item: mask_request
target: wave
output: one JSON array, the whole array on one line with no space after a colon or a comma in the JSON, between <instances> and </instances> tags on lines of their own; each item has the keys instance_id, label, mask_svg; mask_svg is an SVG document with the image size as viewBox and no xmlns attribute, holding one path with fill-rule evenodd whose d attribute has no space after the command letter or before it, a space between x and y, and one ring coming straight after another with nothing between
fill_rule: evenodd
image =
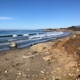
<instances>
[{"instance_id":1,"label":"wave","mask_svg":"<svg viewBox=\"0 0 80 80\"><path fill-rule=\"evenodd\" d=\"M8 42L5 42L5 43L0 43L0 52L1 50L8 50L9 49L9 44L10 44L10 42L12 42L12 41L16 42L18 46L19 45L19 48L24 48L24 47L30 46L38 43L46 42L46 41L53 40L53 39L56 39L60 37L67 36L71 34L70 32L67 33L67 32L48 32L43 34L37 34L32 36L32 35L30 35L29 36L26 33L25 36L21 37L19 39L17 39L18 36L17 37L13 37L13 38L8 39ZM3 49L3 48L6 48L6 49ZM26 38L25 36L27 36ZM8 47L7 49L6 47ZM5 47L5 46L7 46Z\"/></svg>"},{"instance_id":2,"label":"wave","mask_svg":"<svg viewBox=\"0 0 80 80\"><path fill-rule=\"evenodd\" d=\"M63 34L63 32L48 32L44 34L38 34L33 36L29 36L29 39L40 38L51 37L55 37L55 36Z\"/></svg>"},{"instance_id":3,"label":"wave","mask_svg":"<svg viewBox=\"0 0 80 80\"><path fill-rule=\"evenodd\" d=\"M17 37L17 35L15 34L13 35L11 36L13 37Z\"/></svg>"},{"instance_id":4,"label":"wave","mask_svg":"<svg viewBox=\"0 0 80 80\"><path fill-rule=\"evenodd\" d=\"M37 34L38 35L30 36L29 35L29 39L40 38L42 38L46 36L45 34L41 35Z\"/></svg>"},{"instance_id":5,"label":"wave","mask_svg":"<svg viewBox=\"0 0 80 80\"><path fill-rule=\"evenodd\" d=\"M24 36L31 36L39 34L44 34L42 33L30 33L28 34L6 34L0 35L0 38L7 37L13 37Z\"/></svg>"},{"instance_id":6,"label":"wave","mask_svg":"<svg viewBox=\"0 0 80 80\"><path fill-rule=\"evenodd\" d=\"M21 34L17 35L17 34L12 35L8 35L0 36L0 43L3 42L1 43L5 42L8 42L21 40L25 40L30 39L28 40L35 39L41 39L49 37L49 38L58 36L59 35L63 34L63 32L49 32L45 33L44 34L42 33L36 33L36 35L32 34Z\"/></svg>"},{"instance_id":7,"label":"wave","mask_svg":"<svg viewBox=\"0 0 80 80\"><path fill-rule=\"evenodd\" d=\"M7 45L11 44L8 42L6 43L1 43L0 46Z\"/></svg>"},{"instance_id":8,"label":"wave","mask_svg":"<svg viewBox=\"0 0 80 80\"><path fill-rule=\"evenodd\" d=\"M46 35L49 36L55 36L63 34L63 32L47 32Z\"/></svg>"},{"instance_id":9,"label":"wave","mask_svg":"<svg viewBox=\"0 0 80 80\"><path fill-rule=\"evenodd\" d=\"M29 34L23 34L23 36L29 36Z\"/></svg>"},{"instance_id":10,"label":"wave","mask_svg":"<svg viewBox=\"0 0 80 80\"><path fill-rule=\"evenodd\" d=\"M18 39L8 39L8 41L16 41Z\"/></svg>"}]
</instances>

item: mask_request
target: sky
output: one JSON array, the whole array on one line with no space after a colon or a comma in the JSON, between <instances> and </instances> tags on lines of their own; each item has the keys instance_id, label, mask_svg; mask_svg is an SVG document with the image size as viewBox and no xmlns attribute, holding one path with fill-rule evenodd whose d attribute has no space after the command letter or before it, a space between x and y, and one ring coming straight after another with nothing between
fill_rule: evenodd
<instances>
[{"instance_id":1,"label":"sky","mask_svg":"<svg viewBox=\"0 0 80 80\"><path fill-rule=\"evenodd\" d=\"M80 25L80 0L0 0L0 29L37 29L52 28L64 28L69 27L75 25Z\"/></svg>"}]
</instances>

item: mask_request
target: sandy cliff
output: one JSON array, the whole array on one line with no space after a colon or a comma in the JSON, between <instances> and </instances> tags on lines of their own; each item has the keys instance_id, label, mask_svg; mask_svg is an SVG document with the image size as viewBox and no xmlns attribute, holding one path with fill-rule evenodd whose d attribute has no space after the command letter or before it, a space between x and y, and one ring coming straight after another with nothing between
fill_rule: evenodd
<instances>
[{"instance_id":1,"label":"sandy cliff","mask_svg":"<svg viewBox=\"0 0 80 80\"><path fill-rule=\"evenodd\" d=\"M7 51L0 52L0 80L79 80L80 74L80 34L74 34L76 35L72 35L68 37L59 39L54 41L54 40L48 42L42 43L37 44L30 47L24 49L20 49Z\"/></svg>"}]
</instances>

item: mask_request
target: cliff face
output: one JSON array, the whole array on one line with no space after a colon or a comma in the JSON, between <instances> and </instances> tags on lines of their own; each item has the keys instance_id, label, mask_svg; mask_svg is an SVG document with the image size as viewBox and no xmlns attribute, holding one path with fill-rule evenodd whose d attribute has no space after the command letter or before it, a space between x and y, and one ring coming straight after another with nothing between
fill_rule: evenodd
<instances>
[{"instance_id":1,"label":"cliff face","mask_svg":"<svg viewBox=\"0 0 80 80\"><path fill-rule=\"evenodd\" d=\"M54 44L54 42L49 43L49 42L45 44L43 43L35 45L31 47L32 50L37 52L42 55L43 59L45 60L47 64L52 70L51 69L51 74L54 78L54 80L56 80L56 78L59 80L74 80L79 76L80 70L80 35L73 35L73 36L63 39L65 40L59 41Z\"/></svg>"},{"instance_id":2,"label":"cliff face","mask_svg":"<svg viewBox=\"0 0 80 80\"><path fill-rule=\"evenodd\" d=\"M0 52L0 80L79 80L80 74L80 34L74 34L76 35L72 35L65 38L60 39L53 41L46 42L44 43L40 43L24 49L19 49L15 50L7 51Z\"/></svg>"}]
</instances>

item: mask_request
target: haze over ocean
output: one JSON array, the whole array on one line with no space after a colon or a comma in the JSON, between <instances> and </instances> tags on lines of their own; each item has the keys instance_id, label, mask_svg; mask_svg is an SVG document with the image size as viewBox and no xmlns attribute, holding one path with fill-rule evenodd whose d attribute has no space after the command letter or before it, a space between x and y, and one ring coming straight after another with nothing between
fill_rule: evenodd
<instances>
[{"instance_id":1,"label":"haze over ocean","mask_svg":"<svg viewBox=\"0 0 80 80\"><path fill-rule=\"evenodd\" d=\"M80 0L0 0L0 29L36 29L51 28L57 28L66 27L74 25L79 25L80 23Z\"/></svg>"}]
</instances>

